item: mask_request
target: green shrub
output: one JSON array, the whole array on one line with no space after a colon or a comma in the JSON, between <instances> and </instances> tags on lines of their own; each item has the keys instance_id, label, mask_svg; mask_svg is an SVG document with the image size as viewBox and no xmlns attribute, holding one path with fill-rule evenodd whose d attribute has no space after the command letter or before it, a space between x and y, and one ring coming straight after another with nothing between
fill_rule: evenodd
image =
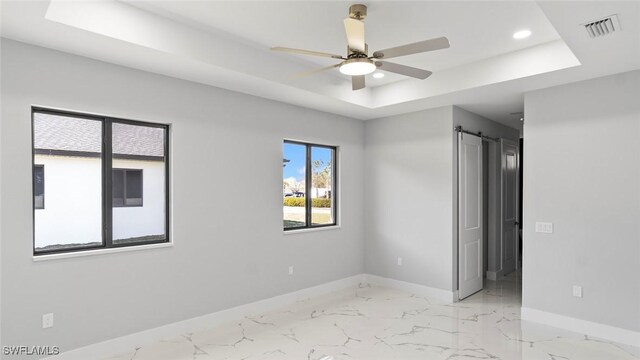
<instances>
[{"instance_id":1,"label":"green shrub","mask_svg":"<svg viewBox=\"0 0 640 360\"><path fill-rule=\"evenodd\" d=\"M331 199L319 198L313 198L312 201L312 207L316 207L325 208L331 207Z\"/></svg>"},{"instance_id":2,"label":"green shrub","mask_svg":"<svg viewBox=\"0 0 640 360\"><path fill-rule=\"evenodd\" d=\"M283 206L301 207L305 207L305 198L299 197L285 197L283 201ZM331 207L331 199L319 198L312 198L312 207L321 208L326 208Z\"/></svg>"},{"instance_id":3,"label":"green shrub","mask_svg":"<svg viewBox=\"0 0 640 360\"><path fill-rule=\"evenodd\" d=\"M305 206L305 198L299 197L285 197L284 200L283 204L284 206L303 207Z\"/></svg>"}]
</instances>

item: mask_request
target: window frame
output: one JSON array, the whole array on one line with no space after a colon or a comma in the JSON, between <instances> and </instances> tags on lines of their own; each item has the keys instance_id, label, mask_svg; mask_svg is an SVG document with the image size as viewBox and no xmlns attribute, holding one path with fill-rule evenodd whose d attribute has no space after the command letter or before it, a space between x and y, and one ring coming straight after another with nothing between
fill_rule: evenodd
<instances>
[{"instance_id":1,"label":"window frame","mask_svg":"<svg viewBox=\"0 0 640 360\"><path fill-rule=\"evenodd\" d=\"M300 230L304 230L331 227L336 227L338 223L338 147L336 146L313 143L293 140L284 139L283 144L289 144L305 146L306 157L305 158L305 225L301 226L285 228L283 225L283 230L286 232ZM322 148L332 150L332 168L331 185L332 215L333 223L314 225L312 223L312 199L311 195L312 183L312 148Z\"/></svg>"},{"instance_id":2,"label":"window frame","mask_svg":"<svg viewBox=\"0 0 640 360\"><path fill-rule=\"evenodd\" d=\"M130 207L144 207L144 173L143 169L123 168L112 168L112 174L114 170L115 171L123 171L123 205L113 205L113 208ZM140 204L132 205L126 205L127 195L127 172L134 172L132 171L140 172L140 178L141 194L140 198L141 200Z\"/></svg>"},{"instance_id":3,"label":"window frame","mask_svg":"<svg viewBox=\"0 0 640 360\"><path fill-rule=\"evenodd\" d=\"M171 243L170 222L171 211L170 200L170 134L171 128L169 124L152 123L145 121L132 120L102 115L32 106L31 111L31 123L32 205L32 252L34 257L64 253L80 253L95 250L142 246L156 244ZM36 251L35 236L36 223L35 218L35 183L33 175L36 155L35 142L35 113L41 113L75 118L101 122L102 130L102 141L101 152L97 155L101 160L101 170L102 204L101 209L102 217L102 242L98 245L79 246L72 248L45 250ZM111 130L114 123L159 128L164 129L164 162L165 169L164 173L165 179L165 238L161 240L119 243L113 244L113 218L112 179L113 162L112 143L113 139Z\"/></svg>"},{"instance_id":4,"label":"window frame","mask_svg":"<svg viewBox=\"0 0 640 360\"><path fill-rule=\"evenodd\" d=\"M45 208L45 165L43 164L37 164L33 164L32 172L33 194L33 204L34 210L44 210ZM35 175L35 171L38 167L42 169L42 189L43 187L42 196L42 205L41 207L37 207L35 197L36 199L36 190Z\"/></svg>"}]
</instances>

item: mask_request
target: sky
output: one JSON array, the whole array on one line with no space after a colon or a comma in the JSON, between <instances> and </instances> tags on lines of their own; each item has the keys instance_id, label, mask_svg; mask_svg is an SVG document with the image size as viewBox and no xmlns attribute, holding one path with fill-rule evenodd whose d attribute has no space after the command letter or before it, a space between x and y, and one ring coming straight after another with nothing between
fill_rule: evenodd
<instances>
[{"instance_id":1,"label":"sky","mask_svg":"<svg viewBox=\"0 0 640 360\"><path fill-rule=\"evenodd\" d=\"M295 178L296 181L303 182L305 177L306 147L304 145L288 143L284 143L283 150L283 158L290 160L283 169L283 179ZM327 163L331 160L331 149L318 147L312 147L312 160L321 160Z\"/></svg>"}]
</instances>

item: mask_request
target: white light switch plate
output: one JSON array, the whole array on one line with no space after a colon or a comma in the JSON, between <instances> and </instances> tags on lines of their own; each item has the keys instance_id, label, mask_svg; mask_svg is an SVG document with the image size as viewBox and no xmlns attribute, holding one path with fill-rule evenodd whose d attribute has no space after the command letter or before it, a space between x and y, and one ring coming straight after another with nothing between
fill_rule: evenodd
<instances>
[{"instance_id":1,"label":"white light switch plate","mask_svg":"<svg viewBox=\"0 0 640 360\"><path fill-rule=\"evenodd\" d=\"M397 265L400 266L402 266L403 262L403 259L400 257L398 257L397 261Z\"/></svg>"},{"instance_id":2,"label":"white light switch plate","mask_svg":"<svg viewBox=\"0 0 640 360\"><path fill-rule=\"evenodd\" d=\"M543 222L536 222L535 225L535 232L540 233L549 233L549 234L553 233L553 223Z\"/></svg>"},{"instance_id":3,"label":"white light switch plate","mask_svg":"<svg viewBox=\"0 0 640 360\"><path fill-rule=\"evenodd\" d=\"M288 273L289 275L293 275L294 271L294 267L293 266L289 266Z\"/></svg>"}]
</instances>

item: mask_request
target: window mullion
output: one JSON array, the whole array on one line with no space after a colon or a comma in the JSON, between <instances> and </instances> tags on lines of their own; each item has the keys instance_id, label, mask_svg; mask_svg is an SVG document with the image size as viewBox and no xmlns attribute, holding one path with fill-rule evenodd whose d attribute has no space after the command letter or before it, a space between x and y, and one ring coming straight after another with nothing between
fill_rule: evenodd
<instances>
[{"instance_id":1,"label":"window mullion","mask_svg":"<svg viewBox=\"0 0 640 360\"><path fill-rule=\"evenodd\" d=\"M338 166L337 165L337 148L333 148L332 151L331 184L331 191L330 195L331 199L331 208L333 220L333 225L337 225L338 208L337 201L337 175L338 177L337 170Z\"/></svg>"},{"instance_id":2,"label":"window mullion","mask_svg":"<svg viewBox=\"0 0 640 360\"><path fill-rule=\"evenodd\" d=\"M109 119L103 119L103 177L102 181L103 185L103 240L106 247L112 247L113 243L112 235L113 229L112 223L113 215L112 174L113 168L112 159L113 161L112 146L112 121Z\"/></svg>"},{"instance_id":3,"label":"window mullion","mask_svg":"<svg viewBox=\"0 0 640 360\"><path fill-rule=\"evenodd\" d=\"M127 170L123 170L123 206L126 207L127 205Z\"/></svg>"},{"instance_id":4,"label":"window mullion","mask_svg":"<svg viewBox=\"0 0 640 360\"><path fill-rule=\"evenodd\" d=\"M305 202L306 226L311 228L312 224L312 220L311 207L312 207L311 192L312 185L311 183L312 179L311 172L311 146L306 144L306 162L305 169L306 167L305 176Z\"/></svg>"}]
</instances>

